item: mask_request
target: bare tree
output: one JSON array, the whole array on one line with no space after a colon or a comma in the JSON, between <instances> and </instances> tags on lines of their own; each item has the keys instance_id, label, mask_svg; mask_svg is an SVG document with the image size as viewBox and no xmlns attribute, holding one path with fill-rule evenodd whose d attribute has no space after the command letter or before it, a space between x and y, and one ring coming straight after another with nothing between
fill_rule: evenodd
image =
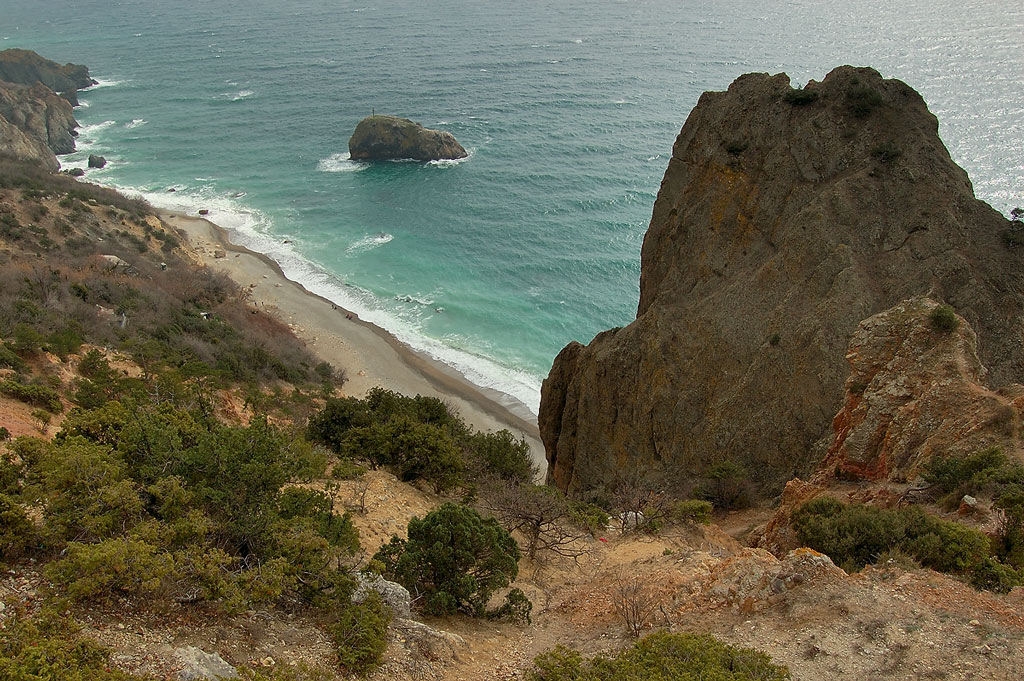
<instances>
[{"instance_id":1,"label":"bare tree","mask_svg":"<svg viewBox=\"0 0 1024 681\"><path fill-rule=\"evenodd\" d=\"M539 551L546 551L559 556L577 559L588 551L583 540L588 534L571 523L568 501L560 491L552 487L506 482L498 482L483 495L485 507L492 512L501 524L510 532L518 531L525 539L524 551L529 558L534 559Z\"/></svg>"},{"instance_id":2,"label":"bare tree","mask_svg":"<svg viewBox=\"0 0 1024 681\"><path fill-rule=\"evenodd\" d=\"M613 604L616 611L622 619L631 635L635 638L639 638L644 629L650 626L659 605L654 595L638 577L628 578L622 578L616 583L613 595Z\"/></svg>"}]
</instances>

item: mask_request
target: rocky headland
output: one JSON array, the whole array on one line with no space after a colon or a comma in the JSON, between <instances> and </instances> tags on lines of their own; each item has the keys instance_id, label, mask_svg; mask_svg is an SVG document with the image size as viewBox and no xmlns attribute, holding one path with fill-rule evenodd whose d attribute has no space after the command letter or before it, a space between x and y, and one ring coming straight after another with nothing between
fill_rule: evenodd
<instances>
[{"instance_id":1,"label":"rocky headland","mask_svg":"<svg viewBox=\"0 0 1024 681\"><path fill-rule=\"evenodd\" d=\"M53 171L60 167L56 155L74 152L78 124L74 117L72 107L77 104L76 90L94 84L86 67L72 64L62 66L28 50L11 49L0 52L0 149L19 160L36 162Z\"/></svg>"},{"instance_id":2,"label":"rocky headland","mask_svg":"<svg viewBox=\"0 0 1024 681\"><path fill-rule=\"evenodd\" d=\"M907 444L881 455L876 448L853 453L853 442L872 442L881 426L849 404L845 413L864 430L838 446L826 435L847 394L848 346L861 321L895 307L894 311L863 328L889 327L900 338L894 324L927 303L918 302L899 312L901 301L923 295L950 304L966 325L958 335L964 381L982 378L971 353L987 368L986 384L995 409L1014 398L997 390L1024 377L1024 280L1017 251L1005 240L1011 223L975 196L967 174L953 162L938 135L938 123L916 91L869 68L839 67L821 81L795 90L786 75L750 74L738 78L726 92L704 93L683 126L660 189L642 249L640 300L635 322L600 334L587 346L572 342L559 354L543 387L539 421L549 463L549 481L570 493L594 489L629 468L653 470L683 493L716 463L727 460L740 464L763 490L777 490L792 476L811 473L827 455L833 468L913 475L921 444ZM880 331L897 355L902 343Z\"/></svg>"},{"instance_id":3,"label":"rocky headland","mask_svg":"<svg viewBox=\"0 0 1024 681\"><path fill-rule=\"evenodd\" d=\"M97 83L92 79L86 66L69 63L64 65L44 58L33 51L15 48L0 51L0 80L25 85L32 85L39 82L55 92L67 93L68 97L74 97L77 90L87 88Z\"/></svg>"},{"instance_id":4,"label":"rocky headland","mask_svg":"<svg viewBox=\"0 0 1024 681\"><path fill-rule=\"evenodd\" d=\"M372 115L360 121L349 141L350 158L354 160L375 160L410 159L422 161L439 160L454 160L466 157L467 153L451 133L426 128L410 120L388 115Z\"/></svg>"}]
</instances>

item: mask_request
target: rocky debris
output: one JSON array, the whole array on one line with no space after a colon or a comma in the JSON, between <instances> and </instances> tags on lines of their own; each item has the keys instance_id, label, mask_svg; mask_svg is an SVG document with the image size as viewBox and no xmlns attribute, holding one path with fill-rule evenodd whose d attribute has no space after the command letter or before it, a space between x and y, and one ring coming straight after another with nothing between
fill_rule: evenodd
<instances>
[{"instance_id":1,"label":"rocky debris","mask_svg":"<svg viewBox=\"0 0 1024 681\"><path fill-rule=\"evenodd\" d=\"M962 317L954 330L941 330L930 321L939 303L926 298L912 298L863 321L851 339L846 357L850 370L843 407L833 419L833 434L827 440L827 453L815 482L826 483L830 477L903 482L915 479L923 465L937 456L964 456L995 445L1011 456L1021 456L1020 435L1021 411L1024 406L1024 385L1011 385L994 392L985 386L987 373L978 356L978 337Z\"/></svg>"},{"instance_id":2,"label":"rocky debris","mask_svg":"<svg viewBox=\"0 0 1024 681\"><path fill-rule=\"evenodd\" d=\"M417 621L409 619L396 618L392 624L400 644L411 653L414 660L421 660L433 663L458 660L460 653L465 651L467 647L466 641L460 636L456 634L439 630Z\"/></svg>"},{"instance_id":3,"label":"rocky debris","mask_svg":"<svg viewBox=\"0 0 1024 681\"><path fill-rule=\"evenodd\" d=\"M357 160L412 159L421 161L465 158L468 154L450 133L426 128L410 120L387 115L372 115L360 121L349 141L350 159Z\"/></svg>"},{"instance_id":4,"label":"rocky debris","mask_svg":"<svg viewBox=\"0 0 1024 681\"><path fill-rule=\"evenodd\" d=\"M90 154L88 157L88 168L104 168L107 162L105 157L98 155Z\"/></svg>"},{"instance_id":5,"label":"rocky debris","mask_svg":"<svg viewBox=\"0 0 1024 681\"><path fill-rule=\"evenodd\" d=\"M797 97L786 75L748 74L737 79L726 92L702 94L676 141L642 248L640 299L636 320L626 327L598 334L587 347L573 342L560 352L543 386L539 424L549 463L549 481L570 493L596 487L627 467L648 467L685 486L717 460L730 459L744 465L762 487L775 490L795 474L810 472L824 453L813 448L842 404L848 341L861 320L923 293L948 302L979 333L979 354L995 387L1024 377L1024 274L1018 255L1000 242L1009 222L984 202L976 200L968 177L952 160L937 134L938 123L914 89L867 68L840 67L803 89L813 97Z\"/></svg>"},{"instance_id":6,"label":"rocky debris","mask_svg":"<svg viewBox=\"0 0 1024 681\"><path fill-rule=\"evenodd\" d=\"M70 176L75 177L81 177L85 175L85 170L81 168L74 168L67 171Z\"/></svg>"},{"instance_id":7,"label":"rocky debris","mask_svg":"<svg viewBox=\"0 0 1024 681\"><path fill-rule=\"evenodd\" d=\"M118 270L127 273L132 273L136 272L135 268L130 263L115 255L108 254L98 256L105 261L105 266L107 269Z\"/></svg>"},{"instance_id":8,"label":"rocky debris","mask_svg":"<svg viewBox=\"0 0 1024 681\"><path fill-rule=\"evenodd\" d=\"M718 606L726 605L739 612L750 613L781 602L785 593L796 586L830 580L838 580L846 577L846 573L834 565L828 556L806 548L800 548L789 552L782 561L770 553L760 549L746 549L741 555L724 560L711 572L709 584L705 591L705 596Z\"/></svg>"},{"instance_id":9,"label":"rocky debris","mask_svg":"<svg viewBox=\"0 0 1024 681\"><path fill-rule=\"evenodd\" d=\"M15 48L0 51L0 80L26 85L32 85L39 82L55 92L72 92L95 85L96 81L91 78L87 67L70 63L62 65L42 57L33 51Z\"/></svg>"},{"instance_id":10,"label":"rocky debris","mask_svg":"<svg viewBox=\"0 0 1024 681\"><path fill-rule=\"evenodd\" d=\"M216 653L208 653L194 646L190 646L176 649L173 654L174 659L183 666L176 676L179 681L198 681L207 680L216 681L220 679L233 679L239 677L237 670L229 664Z\"/></svg>"},{"instance_id":11,"label":"rocky debris","mask_svg":"<svg viewBox=\"0 0 1024 681\"><path fill-rule=\"evenodd\" d=\"M408 619L411 615L411 595L405 587L399 584L385 579L379 575L360 572L355 574L358 584L350 600L356 603L361 603L372 593L378 594L382 602L389 607L397 618Z\"/></svg>"},{"instance_id":12,"label":"rocky debris","mask_svg":"<svg viewBox=\"0 0 1024 681\"><path fill-rule=\"evenodd\" d=\"M824 487L795 478L786 483L778 509L766 525L757 542L757 546L770 552L776 556L786 555L790 551L800 546L795 533L790 523L792 514L804 504L825 493Z\"/></svg>"}]
</instances>

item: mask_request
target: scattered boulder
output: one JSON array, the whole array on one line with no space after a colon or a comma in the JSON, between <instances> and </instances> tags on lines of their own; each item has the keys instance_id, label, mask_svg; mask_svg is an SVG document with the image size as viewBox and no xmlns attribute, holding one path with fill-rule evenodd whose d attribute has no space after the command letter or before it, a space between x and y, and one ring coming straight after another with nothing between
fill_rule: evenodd
<instances>
[{"instance_id":1,"label":"scattered boulder","mask_svg":"<svg viewBox=\"0 0 1024 681\"><path fill-rule=\"evenodd\" d=\"M199 215L204 216L209 215L210 212L209 209L200 209L198 212Z\"/></svg>"},{"instance_id":2,"label":"scattered boulder","mask_svg":"<svg viewBox=\"0 0 1024 681\"><path fill-rule=\"evenodd\" d=\"M85 175L85 170L81 168L73 168L68 170L68 174L73 177L81 177Z\"/></svg>"},{"instance_id":3,"label":"scattered boulder","mask_svg":"<svg viewBox=\"0 0 1024 681\"><path fill-rule=\"evenodd\" d=\"M98 155L90 154L88 157L88 168L104 168L107 162L105 157Z\"/></svg>"},{"instance_id":4,"label":"scattered boulder","mask_svg":"<svg viewBox=\"0 0 1024 681\"><path fill-rule=\"evenodd\" d=\"M787 75L746 74L723 92L702 94L676 141L643 244L638 318L626 327L599 333L588 346L573 342L560 352L542 388L539 425L547 456L549 482L572 494L595 489L629 468L650 469L683 491L724 458L742 465L763 491L774 492L796 474L811 474L825 452L814 447L843 403L847 345L859 322L912 297L927 294L952 306L982 338L977 349L993 386L1004 386L1024 378L1024 273L1018 254L1001 243L1009 221L975 196L966 173L953 162L938 135L938 123L919 94L901 81L885 79L870 68L840 67L802 89L815 97L797 98Z\"/></svg>"},{"instance_id":5,"label":"scattered boulder","mask_svg":"<svg viewBox=\"0 0 1024 681\"><path fill-rule=\"evenodd\" d=\"M408 619L411 615L411 595L405 587L399 584L385 579L378 574L356 573L357 586L350 600L356 603L361 603L372 593L378 594L382 602L389 607L397 618Z\"/></svg>"},{"instance_id":6,"label":"scattered boulder","mask_svg":"<svg viewBox=\"0 0 1024 681\"><path fill-rule=\"evenodd\" d=\"M450 133L426 128L410 120L387 115L374 115L363 119L357 126L349 141L350 159L357 160L411 159L423 161L465 158L468 154Z\"/></svg>"},{"instance_id":7,"label":"scattered boulder","mask_svg":"<svg viewBox=\"0 0 1024 681\"><path fill-rule=\"evenodd\" d=\"M177 673L178 681L217 681L221 679L234 679L239 678L238 671L224 660L221 656L215 653L208 653L194 646L175 649L173 659L183 667Z\"/></svg>"},{"instance_id":8,"label":"scattered boulder","mask_svg":"<svg viewBox=\"0 0 1024 681\"><path fill-rule=\"evenodd\" d=\"M705 593L713 605L730 607L740 613L753 613L781 602L787 592L801 585L814 585L818 587L825 583L839 581L847 576L843 570L835 566L828 556L807 548L799 548L789 552L781 560L761 549L746 549L739 555L725 559L714 568L709 577L710 582Z\"/></svg>"}]
</instances>

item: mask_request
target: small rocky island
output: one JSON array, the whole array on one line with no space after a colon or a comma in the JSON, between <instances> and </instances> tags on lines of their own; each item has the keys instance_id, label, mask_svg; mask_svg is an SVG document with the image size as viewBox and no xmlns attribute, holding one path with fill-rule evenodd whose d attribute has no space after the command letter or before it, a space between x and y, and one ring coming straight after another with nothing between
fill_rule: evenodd
<instances>
[{"instance_id":1,"label":"small rocky island","mask_svg":"<svg viewBox=\"0 0 1024 681\"><path fill-rule=\"evenodd\" d=\"M426 128L408 119L387 115L372 115L361 120L349 141L350 158L354 160L371 160L412 159L421 161L461 159L467 157L467 152L451 133Z\"/></svg>"}]
</instances>

